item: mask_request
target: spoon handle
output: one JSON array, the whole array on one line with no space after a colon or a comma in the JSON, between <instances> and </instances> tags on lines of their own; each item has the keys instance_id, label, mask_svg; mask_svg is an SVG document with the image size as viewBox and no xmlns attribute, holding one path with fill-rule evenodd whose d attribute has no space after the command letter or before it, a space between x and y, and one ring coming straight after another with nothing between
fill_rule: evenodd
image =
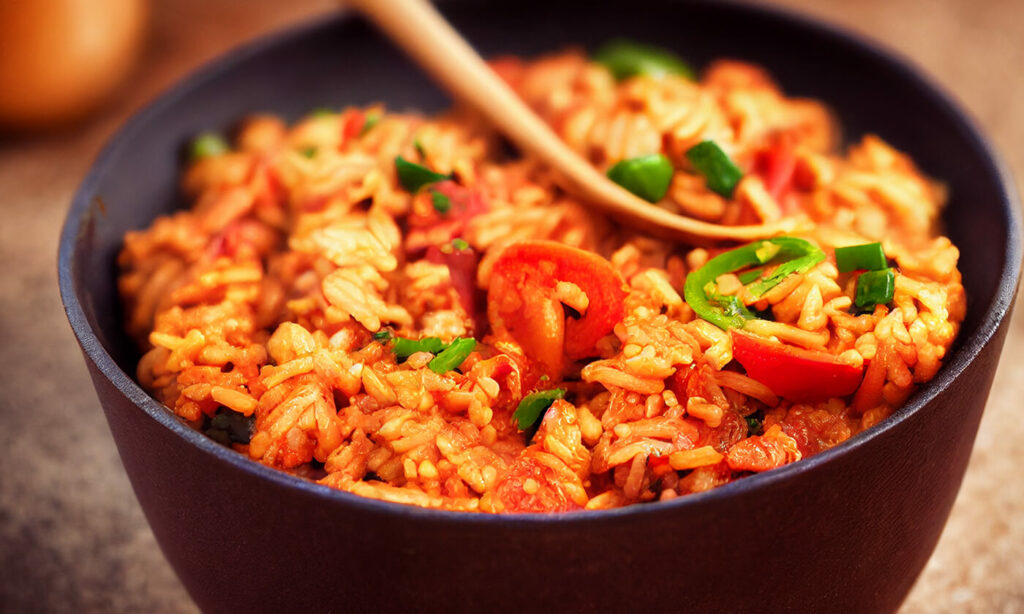
<instances>
[{"instance_id":1,"label":"spoon handle","mask_svg":"<svg viewBox=\"0 0 1024 614\"><path fill-rule=\"evenodd\" d=\"M796 223L791 219L771 224L744 226L726 226L704 222L676 214L641 199L607 178L565 144L482 59L475 51L426 0L347 0L347 4L362 13L408 54L452 95L475 109L523 151L531 154L556 172L560 187L587 203L597 205L613 216L640 221L639 227L649 233L664 229L662 234L700 244L721 240L750 240L780 234L792 229Z\"/></svg>"}]
</instances>

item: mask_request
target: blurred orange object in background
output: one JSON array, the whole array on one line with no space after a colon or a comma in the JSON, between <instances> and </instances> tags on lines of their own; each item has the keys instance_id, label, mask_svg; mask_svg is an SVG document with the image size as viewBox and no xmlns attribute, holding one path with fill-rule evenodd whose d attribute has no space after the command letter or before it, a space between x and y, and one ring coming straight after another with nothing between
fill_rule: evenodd
<instances>
[{"instance_id":1,"label":"blurred orange object in background","mask_svg":"<svg viewBox=\"0 0 1024 614\"><path fill-rule=\"evenodd\" d=\"M0 58L0 126L18 131L46 128L80 119L99 106L123 80L134 65L142 45L147 13L146 0L0 0L0 38L3 48Z\"/></svg>"}]
</instances>

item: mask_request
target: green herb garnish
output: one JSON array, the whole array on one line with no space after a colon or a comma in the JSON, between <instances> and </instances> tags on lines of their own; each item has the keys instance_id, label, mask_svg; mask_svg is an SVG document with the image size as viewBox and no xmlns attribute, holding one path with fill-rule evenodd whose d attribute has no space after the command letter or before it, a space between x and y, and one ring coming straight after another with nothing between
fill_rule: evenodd
<instances>
[{"instance_id":1,"label":"green herb garnish","mask_svg":"<svg viewBox=\"0 0 1024 614\"><path fill-rule=\"evenodd\" d=\"M363 125L358 136L362 136L375 126L381 121L383 113L378 112L372 112L367 114Z\"/></svg>"},{"instance_id":2,"label":"green herb garnish","mask_svg":"<svg viewBox=\"0 0 1024 614\"><path fill-rule=\"evenodd\" d=\"M439 337L426 337L418 340L414 340L400 337L393 337L391 341L391 351L399 358L404 359L417 352L428 352L436 354L444 350L447 346Z\"/></svg>"},{"instance_id":3,"label":"green herb garnish","mask_svg":"<svg viewBox=\"0 0 1024 614\"><path fill-rule=\"evenodd\" d=\"M443 374L456 368L464 362L471 352L475 349L476 343L475 339L471 338L457 338L442 351L435 356L427 366L436 373Z\"/></svg>"},{"instance_id":4,"label":"green herb garnish","mask_svg":"<svg viewBox=\"0 0 1024 614\"><path fill-rule=\"evenodd\" d=\"M469 244L463 238L457 238L452 240L451 244L452 248L456 251L460 251L465 250L470 248Z\"/></svg>"},{"instance_id":5,"label":"green herb garnish","mask_svg":"<svg viewBox=\"0 0 1024 614\"><path fill-rule=\"evenodd\" d=\"M533 392L522 399L513 414L513 420L517 423L519 430L525 431L537 423L544 413L556 400L564 398L565 390L560 388Z\"/></svg>"},{"instance_id":6,"label":"green herb garnish","mask_svg":"<svg viewBox=\"0 0 1024 614\"><path fill-rule=\"evenodd\" d=\"M407 161L401 156L396 156L395 161L396 170L399 181L404 188L411 193L415 193L425 186L437 182L451 179L452 175L444 175L433 171L421 165Z\"/></svg>"},{"instance_id":7,"label":"green herb garnish","mask_svg":"<svg viewBox=\"0 0 1024 614\"><path fill-rule=\"evenodd\" d=\"M192 142L189 149L190 157L194 160L202 158L222 155L228 152L230 149L228 142L219 134L211 132L206 132L197 136Z\"/></svg>"},{"instance_id":8,"label":"green herb garnish","mask_svg":"<svg viewBox=\"0 0 1024 614\"><path fill-rule=\"evenodd\" d=\"M444 214L449 212L452 206L449 197L436 190L432 190L431 193L432 204L434 209L439 213Z\"/></svg>"}]
</instances>

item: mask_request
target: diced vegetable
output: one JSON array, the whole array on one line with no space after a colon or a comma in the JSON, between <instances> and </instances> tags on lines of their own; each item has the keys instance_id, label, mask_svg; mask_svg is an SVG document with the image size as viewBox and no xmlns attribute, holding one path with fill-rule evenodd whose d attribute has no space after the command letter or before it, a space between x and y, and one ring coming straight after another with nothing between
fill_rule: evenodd
<instances>
[{"instance_id":1,"label":"diced vegetable","mask_svg":"<svg viewBox=\"0 0 1024 614\"><path fill-rule=\"evenodd\" d=\"M513 244L504 250L493 266L488 295L488 317L495 335L508 335L520 345L529 359L543 366L542 372L554 377L560 376L565 355L573 360L596 355L596 343L609 333L624 315L624 304L627 288L622 278L607 260L593 253L550 241L527 241ZM586 295L587 308L580 318L567 317L556 291L560 281L571 283Z\"/></svg>"},{"instance_id":2,"label":"diced vegetable","mask_svg":"<svg viewBox=\"0 0 1024 614\"><path fill-rule=\"evenodd\" d=\"M832 354L798 348L770 341L761 337L734 329L730 331L733 344L733 356L744 368L750 377L764 384L778 396L798 402L814 402L836 397L843 397L853 393L861 383L863 376L863 367L858 367L842 362Z\"/></svg>"},{"instance_id":3,"label":"diced vegetable","mask_svg":"<svg viewBox=\"0 0 1024 614\"><path fill-rule=\"evenodd\" d=\"M615 39L605 44L593 53L593 59L607 67L618 81L638 75L660 78L670 74L680 75L692 80L696 79L695 71L679 57L668 51L661 48L624 39Z\"/></svg>"},{"instance_id":4,"label":"diced vegetable","mask_svg":"<svg viewBox=\"0 0 1024 614\"><path fill-rule=\"evenodd\" d=\"M437 173L421 165L407 161L401 156L396 156L395 161L396 170L399 181L404 188L411 193L415 193L425 186L434 183L453 178L450 176Z\"/></svg>"},{"instance_id":5,"label":"diced vegetable","mask_svg":"<svg viewBox=\"0 0 1024 614\"><path fill-rule=\"evenodd\" d=\"M359 137L362 131L366 121L365 115L361 110L355 109L351 109L346 111L342 119L342 124L341 131L342 135L341 144L343 145Z\"/></svg>"},{"instance_id":6,"label":"diced vegetable","mask_svg":"<svg viewBox=\"0 0 1024 614\"><path fill-rule=\"evenodd\" d=\"M317 147L308 147L301 150L300 152L303 156L307 158L314 158L317 152Z\"/></svg>"},{"instance_id":7,"label":"diced vegetable","mask_svg":"<svg viewBox=\"0 0 1024 614\"><path fill-rule=\"evenodd\" d=\"M337 112L329 108L325 107L321 107L313 110L309 113L309 116L315 118L320 118L332 116L337 114Z\"/></svg>"},{"instance_id":8,"label":"diced vegetable","mask_svg":"<svg viewBox=\"0 0 1024 614\"><path fill-rule=\"evenodd\" d=\"M560 388L533 392L522 399L513 414L513 419L517 424L519 430L524 431L530 428L540 420L544 413L556 400L564 398L565 390Z\"/></svg>"},{"instance_id":9,"label":"diced vegetable","mask_svg":"<svg viewBox=\"0 0 1024 614\"><path fill-rule=\"evenodd\" d=\"M745 418L748 429L748 436L752 436L761 434L763 430L763 420L754 415L750 415Z\"/></svg>"},{"instance_id":10,"label":"diced vegetable","mask_svg":"<svg viewBox=\"0 0 1024 614\"><path fill-rule=\"evenodd\" d=\"M457 338L443 350L433 358L427 366L436 373L443 374L456 368L464 362L471 352L475 349L476 343L475 339L471 338Z\"/></svg>"},{"instance_id":11,"label":"diced vegetable","mask_svg":"<svg viewBox=\"0 0 1024 614\"><path fill-rule=\"evenodd\" d=\"M365 120L360 130L359 137L365 134L379 123L383 116L382 112L373 111L366 114Z\"/></svg>"},{"instance_id":12,"label":"diced vegetable","mask_svg":"<svg viewBox=\"0 0 1024 614\"><path fill-rule=\"evenodd\" d=\"M839 247L835 249L836 264L840 272L849 272L859 270L875 271L887 268L887 260L880 242L844 247Z\"/></svg>"},{"instance_id":13,"label":"diced vegetable","mask_svg":"<svg viewBox=\"0 0 1024 614\"><path fill-rule=\"evenodd\" d=\"M857 308L864 310L873 310L875 306L888 304L893 300L895 284L895 272L891 267L882 270L870 271L861 274L857 281L855 298L854 302Z\"/></svg>"},{"instance_id":14,"label":"diced vegetable","mask_svg":"<svg viewBox=\"0 0 1024 614\"><path fill-rule=\"evenodd\" d=\"M436 354L444 350L447 346L439 337L427 337L417 340L408 339L400 337L394 337L392 340L391 351L399 358L406 358L411 355L418 352L428 352Z\"/></svg>"},{"instance_id":15,"label":"diced vegetable","mask_svg":"<svg viewBox=\"0 0 1024 614\"><path fill-rule=\"evenodd\" d=\"M465 250L470 248L469 244L465 240L460 238L455 238L451 243L453 250L460 251Z\"/></svg>"},{"instance_id":16,"label":"diced vegetable","mask_svg":"<svg viewBox=\"0 0 1024 614\"><path fill-rule=\"evenodd\" d=\"M620 161L608 170L607 176L615 182L639 197L653 203L661 200L667 192L673 175L673 166L667 157L661 154L652 154Z\"/></svg>"},{"instance_id":17,"label":"diced vegetable","mask_svg":"<svg viewBox=\"0 0 1024 614\"><path fill-rule=\"evenodd\" d=\"M392 339L393 335L391 331L386 329L384 329L377 332L373 333L372 338L377 341L384 342L386 343Z\"/></svg>"},{"instance_id":18,"label":"diced vegetable","mask_svg":"<svg viewBox=\"0 0 1024 614\"><path fill-rule=\"evenodd\" d=\"M731 198L735 187L742 177L744 173L714 141L704 141L689 149L686 153L687 158L701 175L705 177L708 188L726 198Z\"/></svg>"},{"instance_id":19,"label":"diced vegetable","mask_svg":"<svg viewBox=\"0 0 1024 614\"><path fill-rule=\"evenodd\" d=\"M189 149L190 157L194 160L207 157L217 156L227 153L230 149L228 142L221 135L211 132L199 134L192 142Z\"/></svg>"},{"instance_id":20,"label":"diced vegetable","mask_svg":"<svg viewBox=\"0 0 1024 614\"><path fill-rule=\"evenodd\" d=\"M451 201L449 197L435 190L431 192L431 196L433 208L439 213L443 214L448 213L451 209Z\"/></svg>"},{"instance_id":21,"label":"diced vegetable","mask_svg":"<svg viewBox=\"0 0 1024 614\"><path fill-rule=\"evenodd\" d=\"M824 252L808 241L792 237L778 237L759 241L722 253L709 260L704 266L688 275L684 287L684 298L698 316L725 330L744 327L745 321L755 317L736 296L721 296L714 291L717 278L724 274L737 272L752 267L760 267L774 261L781 261L770 274L751 283L746 289L752 296L759 297L792 274L805 272L826 258Z\"/></svg>"}]
</instances>

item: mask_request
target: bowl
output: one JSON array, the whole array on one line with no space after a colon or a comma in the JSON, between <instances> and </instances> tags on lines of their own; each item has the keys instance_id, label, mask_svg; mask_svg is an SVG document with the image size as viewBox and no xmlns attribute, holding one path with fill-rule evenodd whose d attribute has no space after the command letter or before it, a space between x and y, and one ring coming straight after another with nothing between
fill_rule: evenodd
<instances>
[{"instance_id":1,"label":"bowl","mask_svg":"<svg viewBox=\"0 0 1024 614\"><path fill-rule=\"evenodd\" d=\"M589 47L619 35L673 48L699 65L722 55L765 64L789 94L820 97L835 109L850 140L871 131L913 155L925 172L948 182L952 197L944 218L948 233L963 250L961 265L970 306L959 340L937 377L885 422L820 455L707 492L661 503L574 514L492 516L421 509L367 499L288 476L232 452L181 423L132 380L137 353L119 325L114 260L125 232L183 205L177 189L182 147L192 135L207 129L226 129L249 111L271 111L293 119L318 106L386 102L390 108L435 111L449 104L443 93L367 25L343 15L309 23L237 49L170 90L128 122L105 147L75 195L60 242L59 271L63 300L131 483L164 554L203 611L634 610L881 612L897 609L938 541L960 484L1002 347L1020 271L1021 229L1016 196L1005 168L962 110L917 71L871 42L785 11L727 3L650 2L640 11L633 3L523 0L513 3L446 2L444 13L485 54L534 54L576 43Z\"/></svg>"}]
</instances>

